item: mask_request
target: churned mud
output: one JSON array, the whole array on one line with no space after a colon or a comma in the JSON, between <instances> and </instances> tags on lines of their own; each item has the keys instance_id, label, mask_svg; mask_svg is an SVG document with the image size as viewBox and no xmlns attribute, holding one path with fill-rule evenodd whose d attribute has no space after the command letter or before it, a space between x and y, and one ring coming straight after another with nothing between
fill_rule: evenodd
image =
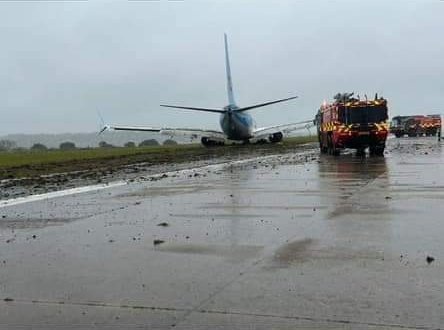
<instances>
[{"instance_id":1,"label":"churned mud","mask_svg":"<svg viewBox=\"0 0 444 330\"><path fill-rule=\"evenodd\" d=\"M294 143L287 144L267 145L228 146L219 148L187 148L174 154L166 152L154 155L148 154L141 154L107 158L103 159L88 159L63 162L20 166L16 167L0 168L0 200L5 200L84 186L96 184L103 184L123 180L130 181L138 179L159 180L163 177L147 178L152 175L192 168L261 156L288 153L296 151L311 150L315 148L315 143L304 144Z\"/></svg>"}]
</instances>

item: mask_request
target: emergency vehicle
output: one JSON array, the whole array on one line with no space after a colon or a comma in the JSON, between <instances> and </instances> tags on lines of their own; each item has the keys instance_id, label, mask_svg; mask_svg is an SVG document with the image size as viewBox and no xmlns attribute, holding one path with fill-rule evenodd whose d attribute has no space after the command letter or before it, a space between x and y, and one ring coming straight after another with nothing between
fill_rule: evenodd
<instances>
[{"instance_id":1,"label":"emergency vehicle","mask_svg":"<svg viewBox=\"0 0 444 330\"><path fill-rule=\"evenodd\" d=\"M315 120L317 128L319 144L321 152L333 155L339 155L341 151L346 148L356 149L358 154L363 154L368 146L371 155L383 155L388 132L388 115L387 100L376 95L373 100L361 100L353 97L353 93L339 93L335 97L335 101L331 103L324 102L318 111Z\"/></svg>"},{"instance_id":2,"label":"emergency vehicle","mask_svg":"<svg viewBox=\"0 0 444 330\"><path fill-rule=\"evenodd\" d=\"M441 127L441 115L414 115L412 116L399 116L393 117L390 126L390 132L399 138L407 134L409 137L426 136L435 136L438 132Z\"/></svg>"}]
</instances>

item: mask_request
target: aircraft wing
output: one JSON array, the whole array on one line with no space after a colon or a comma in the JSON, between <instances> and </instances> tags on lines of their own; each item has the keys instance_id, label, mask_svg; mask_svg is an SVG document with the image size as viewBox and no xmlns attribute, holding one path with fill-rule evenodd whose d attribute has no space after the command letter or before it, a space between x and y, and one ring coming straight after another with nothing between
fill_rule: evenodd
<instances>
[{"instance_id":1,"label":"aircraft wing","mask_svg":"<svg viewBox=\"0 0 444 330\"><path fill-rule=\"evenodd\" d=\"M315 126L312 119L308 121L305 121L294 123L279 125L260 128L257 129L253 131L253 134L255 138L275 133L280 132L281 132L285 135L287 135L292 132L298 130L309 129Z\"/></svg>"},{"instance_id":2,"label":"aircraft wing","mask_svg":"<svg viewBox=\"0 0 444 330\"><path fill-rule=\"evenodd\" d=\"M142 126L134 126L116 125L106 124L100 132L101 133L106 130L125 131L153 132L157 132L163 135L174 136L183 136L198 137L196 136L207 137L220 138L224 139L225 135L220 131L189 128L171 128L167 127L161 128Z\"/></svg>"}]
</instances>

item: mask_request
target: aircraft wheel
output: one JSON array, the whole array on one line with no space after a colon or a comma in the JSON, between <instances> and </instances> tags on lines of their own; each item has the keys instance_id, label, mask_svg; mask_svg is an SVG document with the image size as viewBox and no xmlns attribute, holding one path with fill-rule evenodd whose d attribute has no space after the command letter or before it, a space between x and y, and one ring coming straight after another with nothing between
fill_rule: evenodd
<instances>
[{"instance_id":1,"label":"aircraft wheel","mask_svg":"<svg viewBox=\"0 0 444 330\"><path fill-rule=\"evenodd\" d=\"M223 146L224 144L224 142L223 141L219 141L211 140L210 138L206 137L202 137L201 140L202 145L206 146L204 147L208 147Z\"/></svg>"}]
</instances>

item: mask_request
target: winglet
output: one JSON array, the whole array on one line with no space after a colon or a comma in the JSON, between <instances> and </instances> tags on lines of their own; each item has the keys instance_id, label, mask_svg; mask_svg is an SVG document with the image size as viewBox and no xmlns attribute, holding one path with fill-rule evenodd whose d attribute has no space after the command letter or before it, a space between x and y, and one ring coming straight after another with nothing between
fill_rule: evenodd
<instances>
[{"instance_id":1,"label":"winglet","mask_svg":"<svg viewBox=\"0 0 444 330\"><path fill-rule=\"evenodd\" d=\"M107 124L105 122L99 110L97 110L97 114L99 118L100 122L100 126L99 130L98 135L100 135L105 131L110 129L110 126Z\"/></svg>"},{"instance_id":2,"label":"winglet","mask_svg":"<svg viewBox=\"0 0 444 330\"><path fill-rule=\"evenodd\" d=\"M104 125L102 129L98 132L98 135L100 135L105 131L109 129L110 129L109 125Z\"/></svg>"}]
</instances>

